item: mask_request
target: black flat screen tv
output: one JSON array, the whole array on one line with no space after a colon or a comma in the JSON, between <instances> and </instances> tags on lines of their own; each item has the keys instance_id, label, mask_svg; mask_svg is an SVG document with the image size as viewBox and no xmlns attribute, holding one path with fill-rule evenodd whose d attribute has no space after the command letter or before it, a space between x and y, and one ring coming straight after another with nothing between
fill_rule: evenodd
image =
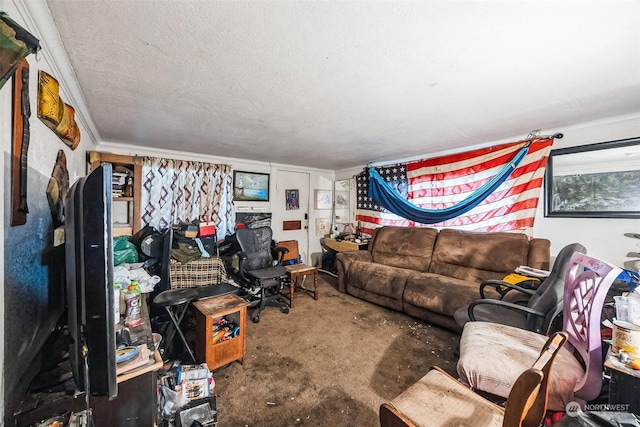
<instances>
[{"instance_id":1,"label":"black flat screen tv","mask_svg":"<svg viewBox=\"0 0 640 427\"><path fill-rule=\"evenodd\" d=\"M104 163L86 176L79 179L69 189L65 203L65 252L67 299L68 325L71 342L69 352L70 362L77 388L96 396L107 396L111 398L117 397L116 366L115 315L114 310L113 265L112 186L112 164Z\"/></svg>"}]
</instances>

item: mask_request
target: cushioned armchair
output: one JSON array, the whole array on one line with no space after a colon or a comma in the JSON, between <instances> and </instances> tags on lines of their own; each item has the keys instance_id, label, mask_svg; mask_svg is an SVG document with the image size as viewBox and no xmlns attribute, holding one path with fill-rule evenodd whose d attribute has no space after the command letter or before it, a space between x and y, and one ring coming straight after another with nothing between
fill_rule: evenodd
<instances>
[{"instance_id":1,"label":"cushioned armchair","mask_svg":"<svg viewBox=\"0 0 640 427\"><path fill-rule=\"evenodd\" d=\"M286 269L280 264L287 251L286 248L272 247L272 231L270 227L260 227L255 229L240 228L236 232L236 238L241 250L238 254L239 258L239 275L244 283L241 283L251 295L257 296L257 300L251 305L257 307L252 314L252 321L258 324L262 310L267 306L278 307L284 314L289 312L288 304L280 294L283 279L287 276Z\"/></svg>"},{"instance_id":2,"label":"cushioned armchair","mask_svg":"<svg viewBox=\"0 0 640 427\"><path fill-rule=\"evenodd\" d=\"M577 242L566 246L561 250L556 258L549 276L544 280L536 290L527 289L499 280L491 280L483 282L480 286L480 299L467 306L458 309L454 315L455 320L461 328L469 321L483 321L504 324L539 333L548 334L554 320L562 311L565 276L570 264L570 259L574 252L586 253L586 248ZM517 293L524 296L528 303L524 305L499 299L487 298L484 293L486 287L493 288L501 294L503 298L510 293Z\"/></svg>"},{"instance_id":3,"label":"cushioned armchair","mask_svg":"<svg viewBox=\"0 0 640 427\"><path fill-rule=\"evenodd\" d=\"M567 404L574 401L583 404L598 397L601 391L603 371L600 326L602 309L606 295L611 285L622 270L605 262L577 252L572 255L565 279L563 310L563 331L568 332L570 348L565 347L559 352L554 370L549 380L549 409L557 411L565 410ZM460 356L457 366L457 371L461 379L473 388L503 397L507 397L517 377L532 364L547 339L545 335L506 325L478 321L466 323L460 340Z\"/></svg>"}]
</instances>

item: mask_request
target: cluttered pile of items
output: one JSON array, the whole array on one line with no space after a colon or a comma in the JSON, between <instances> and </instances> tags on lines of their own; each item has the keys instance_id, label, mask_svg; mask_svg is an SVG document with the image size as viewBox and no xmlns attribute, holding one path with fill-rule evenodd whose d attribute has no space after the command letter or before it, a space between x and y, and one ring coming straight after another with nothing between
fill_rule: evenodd
<instances>
[{"instance_id":1,"label":"cluttered pile of items","mask_svg":"<svg viewBox=\"0 0 640 427\"><path fill-rule=\"evenodd\" d=\"M159 376L158 382L159 386L159 409L162 420L160 425L167 427L203 427L217 426L218 415L217 417L216 397L214 393L215 381L206 364L192 365L177 364L167 371Z\"/></svg>"}]
</instances>

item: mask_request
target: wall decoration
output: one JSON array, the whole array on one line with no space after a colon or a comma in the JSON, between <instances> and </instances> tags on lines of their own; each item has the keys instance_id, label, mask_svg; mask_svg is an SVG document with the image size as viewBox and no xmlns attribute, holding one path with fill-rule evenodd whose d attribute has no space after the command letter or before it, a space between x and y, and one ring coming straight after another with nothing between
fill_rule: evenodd
<instances>
[{"instance_id":1,"label":"wall decoration","mask_svg":"<svg viewBox=\"0 0 640 427\"><path fill-rule=\"evenodd\" d=\"M11 203L10 226L25 225L29 210L27 204L27 175L28 167L27 163L30 134L29 120L31 113L29 95L29 64L24 58L15 71L13 82L13 106L12 117L13 125L12 148L11 177Z\"/></svg>"},{"instance_id":2,"label":"wall decoration","mask_svg":"<svg viewBox=\"0 0 640 427\"><path fill-rule=\"evenodd\" d=\"M320 218L316 218L316 236L324 236L329 234L330 232L330 218L322 217Z\"/></svg>"},{"instance_id":3,"label":"wall decoration","mask_svg":"<svg viewBox=\"0 0 640 427\"><path fill-rule=\"evenodd\" d=\"M234 201L269 201L269 174L238 171L234 171L233 179L234 193Z\"/></svg>"},{"instance_id":4,"label":"wall decoration","mask_svg":"<svg viewBox=\"0 0 640 427\"><path fill-rule=\"evenodd\" d=\"M287 189L286 191L285 189L286 210L299 210L300 208L299 197L299 190L297 189Z\"/></svg>"},{"instance_id":5,"label":"wall decoration","mask_svg":"<svg viewBox=\"0 0 640 427\"><path fill-rule=\"evenodd\" d=\"M24 58L33 52L37 52L40 48L39 40L11 19L6 12L0 11L0 89L8 81L20 65Z\"/></svg>"},{"instance_id":6,"label":"wall decoration","mask_svg":"<svg viewBox=\"0 0 640 427\"><path fill-rule=\"evenodd\" d=\"M640 137L560 149L551 151L546 168L545 179L545 217L631 218L640 218Z\"/></svg>"},{"instance_id":7,"label":"wall decoration","mask_svg":"<svg viewBox=\"0 0 640 427\"><path fill-rule=\"evenodd\" d=\"M40 70L38 82L38 116L43 122L48 127L63 140L63 142L73 150L77 147L80 141L80 131L75 120L75 110L69 105L63 102L59 94L59 84L57 80L46 72Z\"/></svg>"},{"instance_id":8,"label":"wall decoration","mask_svg":"<svg viewBox=\"0 0 640 427\"><path fill-rule=\"evenodd\" d=\"M69 186L69 176L66 163L66 157L64 150L60 149L58 152L55 164L46 191L48 201L52 216L54 229L64 224L64 205Z\"/></svg>"},{"instance_id":9,"label":"wall decoration","mask_svg":"<svg viewBox=\"0 0 640 427\"><path fill-rule=\"evenodd\" d=\"M349 191L336 191L335 194L335 208L338 209L349 209Z\"/></svg>"},{"instance_id":10,"label":"wall decoration","mask_svg":"<svg viewBox=\"0 0 640 427\"><path fill-rule=\"evenodd\" d=\"M315 190L315 209L332 209L332 190Z\"/></svg>"}]
</instances>

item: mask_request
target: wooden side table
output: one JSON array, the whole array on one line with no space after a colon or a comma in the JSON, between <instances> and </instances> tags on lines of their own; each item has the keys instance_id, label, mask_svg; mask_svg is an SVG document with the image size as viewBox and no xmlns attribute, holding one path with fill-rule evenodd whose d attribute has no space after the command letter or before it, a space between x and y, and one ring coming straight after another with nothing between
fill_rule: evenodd
<instances>
[{"instance_id":1,"label":"wooden side table","mask_svg":"<svg viewBox=\"0 0 640 427\"><path fill-rule=\"evenodd\" d=\"M211 371L237 360L243 363L246 350L246 310L249 302L234 294L221 296L194 302L193 304L196 309L196 355L199 360L205 362ZM224 339L220 339L224 334L223 327L230 327L232 333L234 326L238 327L237 331Z\"/></svg>"},{"instance_id":2,"label":"wooden side table","mask_svg":"<svg viewBox=\"0 0 640 427\"><path fill-rule=\"evenodd\" d=\"M313 295L314 300L318 300L317 282L318 268L304 264L285 265L286 270L290 277L289 292L288 298L290 302L290 308L293 308L294 302L294 295L297 290L303 290ZM304 288L302 283L298 284L298 278L303 277L313 274L313 290Z\"/></svg>"}]
</instances>

